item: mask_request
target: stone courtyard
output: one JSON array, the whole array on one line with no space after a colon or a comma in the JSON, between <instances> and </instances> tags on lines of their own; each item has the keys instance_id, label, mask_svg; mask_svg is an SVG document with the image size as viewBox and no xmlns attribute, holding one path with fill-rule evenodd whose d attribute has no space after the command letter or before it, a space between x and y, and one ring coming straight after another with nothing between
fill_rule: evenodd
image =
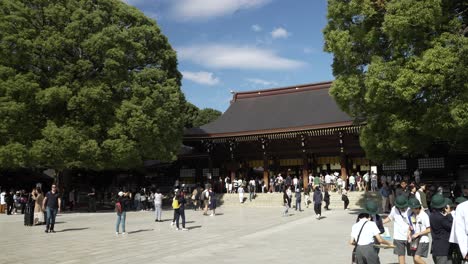
<instances>
[{"instance_id":1,"label":"stone courtyard","mask_svg":"<svg viewBox=\"0 0 468 264\"><path fill-rule=\"evenodd\" d=\"M177 231L171 228L172 211L163 211L163 222L159 223L154 222L153 212L128 212L127 217L127 235L115 235L115 213L65 213L57 216L56 234L44 234L44 226L23 227L23 215L0 215L0 237L2 252L0 263L198 263L281 263L289 262L302 263L350 263L351 248L348 244L350 229L356 217L356 212L339 210L324 212L321 220L316 220L311 207L303 212L290 211L290 217L281 217L281 208L226 207L218 209L216 217L202 216L200 211L186 210L187 224L188 231ZM396 259L390 250L381 250L381 263L395 263ZM408 257L408 263L413 263Z\"/></svg>"}]
</instances>

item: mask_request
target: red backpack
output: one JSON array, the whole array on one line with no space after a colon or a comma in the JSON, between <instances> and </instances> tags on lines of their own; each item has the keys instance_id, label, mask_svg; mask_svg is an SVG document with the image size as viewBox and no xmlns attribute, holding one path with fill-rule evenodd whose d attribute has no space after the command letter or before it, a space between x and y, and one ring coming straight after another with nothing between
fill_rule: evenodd
<instances>
[{"instance_id":1,"label":"red backpack","mask_svg":"<svg viewBox=\"0 0 468 264\"><path fill-rule=\"evenodd\" d=\"M122 213L122 205L118 200L115 205L115 212L119 213L118 214Z\"/></svg>"}]
</instances>

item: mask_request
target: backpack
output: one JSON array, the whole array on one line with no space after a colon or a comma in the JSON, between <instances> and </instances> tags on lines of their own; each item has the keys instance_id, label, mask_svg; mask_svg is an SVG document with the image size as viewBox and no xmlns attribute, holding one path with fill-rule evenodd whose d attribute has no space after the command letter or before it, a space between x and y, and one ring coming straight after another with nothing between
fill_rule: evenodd
<instances>
[{"instance_id":1,"label":"backpack","mask_svg":"<svg viewBox=\"0 0 468 264\"><path fill-rule=\"evenodd\" d=\"M122 213L122 205L120 201L117 201L115 204L115 212L119 213L118 214Z\"/></svg>"},{"instance_id":2,"label":"backpack","mask_svg":"<svg viewBox=\"0 0 468 264\"><path fill-rule=\"evenodd\" d=\"M180 207L180 205L178 200L175 196L172 203L173 210L174 209L179 209Z\"/></svg>"}]
</instances>

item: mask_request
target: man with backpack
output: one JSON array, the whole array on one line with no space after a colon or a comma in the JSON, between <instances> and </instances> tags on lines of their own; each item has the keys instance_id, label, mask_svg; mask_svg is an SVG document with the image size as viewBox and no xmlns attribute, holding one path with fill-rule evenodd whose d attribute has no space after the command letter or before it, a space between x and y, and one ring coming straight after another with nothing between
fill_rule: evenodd
<instances>
[{"instance_id":1,"label":"man with backpack","mask_svg":"<svg viewBox=\"0 0 468 264\"><path fill-rule=\"evenodd\" d=\"M189 230L185 227L185 204L186 202L185 197L185 193L183 192L176 191L176 195L173 199L172 206L174 210L175 217L176 223L176 230L180 230L187 231ZM179 219L182 218L182 228L183 229L179 228Z\"/></svg>"}]
</instances>

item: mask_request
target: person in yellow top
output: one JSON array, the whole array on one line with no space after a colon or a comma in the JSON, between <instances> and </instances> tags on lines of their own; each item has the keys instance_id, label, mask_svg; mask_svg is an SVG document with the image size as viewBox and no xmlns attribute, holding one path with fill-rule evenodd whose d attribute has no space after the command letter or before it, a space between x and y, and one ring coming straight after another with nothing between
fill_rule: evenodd
<instances>
[{"instance_id":1,"label":"person in yellow top","mask_svg":"<svg viewBox=\"0 0 468 264\"><path fill-rule=\"evenodd\" d=\"M177 190L173 199L172 206L174 210L175 219L176 223L176 230L180 230L187 231L189 230L185 227L185 202L186 204L185 196L184 192L179 192L181 191ZM179 219L182 218L182 228L183 229L179 228Z\"/></svg>"}]
</instances>

